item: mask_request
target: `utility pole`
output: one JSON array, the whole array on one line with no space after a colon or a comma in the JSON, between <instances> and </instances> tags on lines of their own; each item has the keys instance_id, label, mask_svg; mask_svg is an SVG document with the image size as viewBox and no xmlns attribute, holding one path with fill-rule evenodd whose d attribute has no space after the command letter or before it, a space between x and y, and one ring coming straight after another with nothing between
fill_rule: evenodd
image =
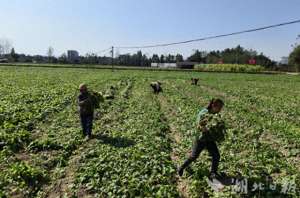
<instances>
[{"instance_id":1,"label":"utility pole","mask_svg":"<svg viewBox=\"0 0 300 198\"><path fill-rule=\"evenodd\" d=\"M111 59L112 71L114 71L114 48L112 45L111 52Z\"/></svg>"}]
</instances>

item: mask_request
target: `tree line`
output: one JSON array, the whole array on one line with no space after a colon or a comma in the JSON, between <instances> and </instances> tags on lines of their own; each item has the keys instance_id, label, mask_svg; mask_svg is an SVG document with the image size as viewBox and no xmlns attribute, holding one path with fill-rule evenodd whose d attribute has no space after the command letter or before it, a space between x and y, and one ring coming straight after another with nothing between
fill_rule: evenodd
<instances>
[{"instance_id":1,"label":"tree line","mask_svg":"<svg viewBox=\"0 0 300 198\"><path fill-rule=\"evenodd\" d=\"M185 61L190 61L199 63L210 64L222 63L227 64L248 64L250 60L254 60L256 64L272 69L278 64L265 55L254 50L244 48L239 45L234 48L227 48L223 50L204 51L200 50L194 50L192 54L185 59L182 54L153 54L152 56L148 56L140 51L132 54L128 53L119 55L113 59L109 56L100 56L95 53L88 53L83 56L79 56L77 61L73 61L69 60L67 54L65 53L57 57L54 56L54 50L52 47L48 47L46 55L28 55L16 52L11 43L8 39L0 39L0 62L4 60L8 62L33 63L42 63L65 64L95 64L108 65L113 64L123 66L151 66L151 63L173 63ZM293 70L300 71L300 43L296 43L292 45L293 49L288 58L288 67L286 64L286 68L292 68ZM296 38L300 40L300 35Z\"/></svg>"},{"instance_id":2,"label":"tree line","mask_svg":"<svg viewBox=\"0 0 300 198\"><path fill-rule=\"evenodd\" d=\"M254 59L256 64L261 65L267 67L271 67L276 65L276 61L273 61L262 53L258 53L257 51L253 50L249 50L242 47L239 45L234 48L227 48L223 50L212 51L208 52L206 51L194 50L192 54L185 59L182 54L169 54L165 55L153 54L152 56L148 56L142 53L142 51L138 51L132 54L121 54L116 57L112 60L112 58L108 56L100 56L95 53L87 53L86 55L77 57L79 58L75 61L70 61L65 53L58 57L53 56L54 50L52 47L49 47L45 56L41 55L30 55L20 54L16 53L14 48L11 48L10 53L3 53L1 58L7 58L9 62L22 62L27 63L31 62L38 63L55 63L66 64L70 63L83 64L95 64L108 65L112 64L123 66L151 66L151 63L173 63L185 61L190 61L199 63L212 64L220 63L229 64L248 64L250 59Z\"/></svg>"}]
</instances>

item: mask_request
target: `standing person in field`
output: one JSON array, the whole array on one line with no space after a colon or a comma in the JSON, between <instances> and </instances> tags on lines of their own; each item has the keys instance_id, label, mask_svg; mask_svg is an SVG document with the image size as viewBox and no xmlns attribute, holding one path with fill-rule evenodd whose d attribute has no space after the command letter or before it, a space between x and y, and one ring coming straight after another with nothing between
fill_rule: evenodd
<instances>
[{"instance_id":1,"label":"standing person in field","mask_svg":"<svg viewBox=\"0 0 300 198\"><path fill-rule=\"evenodd\" d=\"M79 88L80 92L79 96L78 97L78 101L80 117L81 124L83 132L83 135L89 137L87 138L91 138L92 132L93 121L94 107L92 95L88 92L87 86L84 84L80 84Z\"/></svg>"},{"instance_id":2,"label":"standing person in field","mask_svg":"<svg viewBox=\"0 0 300 198\"><path fill-rule=\"evenodd\" d=\"M185 168L186 168L194 161L198 158L203 149L207 149L212 158L212 163L211 168L210 179L216 178L216 176L220 176L217 173L220 157L219 151L216 142L220 142L220 141L224 140L225 132L225 125L221 118L219 113L222 109L224 105L223 101L220 99L212 99L209 104L208 107L203 109L199 111L196 124L197 128L197 132L191 154L189 157L178 170L179 176L182 176Z\"/></svg>"}]
</instances>

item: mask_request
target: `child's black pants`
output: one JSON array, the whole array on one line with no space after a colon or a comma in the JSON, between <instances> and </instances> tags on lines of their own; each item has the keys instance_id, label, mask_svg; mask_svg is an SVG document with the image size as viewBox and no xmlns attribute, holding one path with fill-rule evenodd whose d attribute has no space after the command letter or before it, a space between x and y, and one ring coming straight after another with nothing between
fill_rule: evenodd
<instances>
[{"instance_id":1,"label":"child's black pants","mask_svg":"<svg viewBox=\"0 0 300 198\"><path fill-rule=\"evenodd\" d=\"M191 163L197 159L200 154L203 150L203 149L207 149L209 153L212 158L211 171L212 173L216 173L217 172L220 158L220 156L218 148L215 142L206 140L203 138L195 140L192 150L192 152L190 156L184 163L181 167L183 169L185 169Z\"/></svg>"}]
</instances>

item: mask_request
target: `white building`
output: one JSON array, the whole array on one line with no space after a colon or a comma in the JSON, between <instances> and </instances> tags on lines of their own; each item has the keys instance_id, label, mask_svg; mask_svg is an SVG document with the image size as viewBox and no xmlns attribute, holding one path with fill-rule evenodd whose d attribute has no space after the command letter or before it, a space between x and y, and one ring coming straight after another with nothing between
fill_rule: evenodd
<instances>
[{"instance_id":1,"label":"white building","mask_svg":"<svg viewBox=\"0 0 300 198\"><path fill-rule=\"evenodd\" d=\"M282 57L280 63L280 64L284 65L288 65L288 57Z\"/></svg>"},{"instance_id":2,"label":"white building","mask_svg":"<svg viewBox=\"0 0 300 198\"><path fill-rule=\"evenodd\" d=\"M69 50L68 49L67 54L68 61L73 63L79 61L79 53L75 50Z\"/></svg>"},{"instance_id":3,"label":"white building","mask_svg":"<svg viewBox=\"0 0 300 198\"><path fill-rule=\"evenodd\" d=\"M166 68L176 68L177 66L177 64L175 63L151 63L151 67Z\"/></svg>"}]
</instances>

